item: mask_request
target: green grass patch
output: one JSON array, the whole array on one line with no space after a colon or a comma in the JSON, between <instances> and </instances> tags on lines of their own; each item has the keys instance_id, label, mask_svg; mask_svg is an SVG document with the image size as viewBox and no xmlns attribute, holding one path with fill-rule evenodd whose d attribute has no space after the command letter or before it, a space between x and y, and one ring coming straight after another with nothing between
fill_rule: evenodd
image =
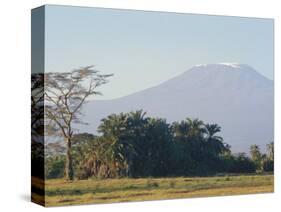
<instances>
[{"instance_id":1,"label":"green grass patch","mask_svg":"<svg viewBox=\"0 0 281 212\"><path fill-rule=\"evenodd\" d=\"M242 176L231 176L209 177L194 177L157 178L146 178L132 179L128 178L118 179L98 179L80 180L69 182L62 179L50 180L46 180L46 203L48 206L76 204L99 203L134 201L136 201L181 198L207 196L229 195L271 192L273 191L274 179L273 175L244 175Z\"/></svg>"}]
</instances>

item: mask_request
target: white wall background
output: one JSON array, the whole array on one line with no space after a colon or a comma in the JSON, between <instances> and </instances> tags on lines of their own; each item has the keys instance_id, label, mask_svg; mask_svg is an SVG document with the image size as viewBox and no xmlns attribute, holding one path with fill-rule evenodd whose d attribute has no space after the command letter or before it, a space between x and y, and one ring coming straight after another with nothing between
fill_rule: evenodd
<instances>
[{"instance_id":1,"label":"white wall background","mask_svg":"<svg viewBox=\"0 0 281 212\"><path fill-rule=\"evenodd\" d=\"M30 9L47 3L54 4L89 6L148 10L181 12L225 15L275 18L275 129L276 163L275 194L265 194L241 196L223 197L204 198L177 200L111 204L103 205L73 206L66 209L70 211L113 211L131 212L160 210L165 211L219 211L277 211L281 198L280 153L281 124L280 116L281 100L280 96L281 78L280 42L281 34L281 7L278 0L233 0L229 1L221 0L127 0L33 0L26 1L20 0L10 0L0 2L0 8L0 122L0 211L32 211L43 210L42 206L37 206L29 201L30 193L30 90ZM55 211L64 211L66 207L48 209Z\"/></svg>"}]
</instances>

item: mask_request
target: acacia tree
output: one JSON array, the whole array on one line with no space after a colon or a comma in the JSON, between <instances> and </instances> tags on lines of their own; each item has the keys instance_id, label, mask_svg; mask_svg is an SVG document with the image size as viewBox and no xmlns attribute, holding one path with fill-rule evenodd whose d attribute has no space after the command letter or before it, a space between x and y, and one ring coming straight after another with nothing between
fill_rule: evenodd
<instances>
[{"instance_id":1,"label":"acacia tree","mask_svg":"<svg viewBox=\"0 0 281 212\"><path fill-rule=\"evenodd\" d=\"M74 175L73 170L71 151L71 147L74 129L73 126L74 123L82 123L78 118L81 113L81 108L89 96L102 94L96 89L100 86L108 82L107 78L113 75L101 75L97 70L93 69L93 66L89 66L84 68L78 69L71 72L57 73L45 73L44 86L45 90L44 94L45 102L45 112L47 123L46 122L47 129L53 129L46 132L52 132L57 131L63 136L66 143L66 151L65 174L66 180L73 180Z\"/></svg>"},{"instance_id":2,"label":"acacia tree","mask_svg":"<svg viewBox=\"0 0 281 212\"><path fill-rule=\"evenodd\" d=\"M44 75L40 73L32 73L31 78L31 155L32 171L31 169L32 176L36 176L42 178L44 178L44 171L43 167L44 161L44 147L43 143L44 139Z\"/></svg>"}]
</instances>

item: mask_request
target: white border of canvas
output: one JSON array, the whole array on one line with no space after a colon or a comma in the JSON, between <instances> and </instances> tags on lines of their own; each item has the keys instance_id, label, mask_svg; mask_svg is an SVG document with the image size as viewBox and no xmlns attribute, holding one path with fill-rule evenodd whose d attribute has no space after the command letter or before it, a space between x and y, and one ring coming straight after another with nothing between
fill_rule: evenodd
<instances>
[{"instance_id":1,"label":"white border of canvas","mask_svg":"<svg viewBox=\"0 0 281 212\"><path fill-rule=\"evenodd\" d=\"M280 74L281 62L280 48L281 28L280 6L278 0L233 0L229 1L223 0L80 0L31 0L27 1L19 0L11 0L9 1L1 1L0 12L0 24L1 28L0 45L1 66L0 77L0 127L1 131L0 164L0 194L1 200L0 211L33 211L42 210L43 208L30 202L30 129L29 125L30 119L30 9L45 4L57 4L83 6L161 11L180 12L206 14L274 18L275 20L275 141L275 148L276 154L275 165L275 193L254 195L223 197L201 198L174 200L96 205L79 206L67 207L68 211L120 211L125 212L158 211L224 211L263 211L267 210L276 211L280 205L280 194L281 190L280 177L280 143L281 133L280 116L281 100L280 96L281 78ZM50 210L61 211L67 209L61 206Z\"/></svg>"}]
</instances>

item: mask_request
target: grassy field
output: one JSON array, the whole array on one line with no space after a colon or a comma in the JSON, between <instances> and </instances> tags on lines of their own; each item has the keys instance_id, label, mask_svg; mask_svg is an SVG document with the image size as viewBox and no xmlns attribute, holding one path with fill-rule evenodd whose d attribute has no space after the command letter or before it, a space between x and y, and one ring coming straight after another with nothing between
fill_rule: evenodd
<instances>
[{"instance_id":1,"label":"grassy field","mask_svg":"<svg viewBox=\"0 0 281 212\"><path fill-rule=\"evenodd\" d=\"M182 177L172 178L152 178L130 179L125 178L121 179L109 179L101 180L93 179L68 182L62 179L50 180L46 180L45 191L46 196L45 201L45 205L50 206L97 203L123 202L130 201L140 201L166 199L216 196L246 194L273 192L274 188L274 180L273 175L246 175L244 176L203 177L189 178ZM42 183L38 180L36 187L42 187ZM36 195L36 194L32 197L40 199L40 196Z\"/></svg>"}]
</instances>

